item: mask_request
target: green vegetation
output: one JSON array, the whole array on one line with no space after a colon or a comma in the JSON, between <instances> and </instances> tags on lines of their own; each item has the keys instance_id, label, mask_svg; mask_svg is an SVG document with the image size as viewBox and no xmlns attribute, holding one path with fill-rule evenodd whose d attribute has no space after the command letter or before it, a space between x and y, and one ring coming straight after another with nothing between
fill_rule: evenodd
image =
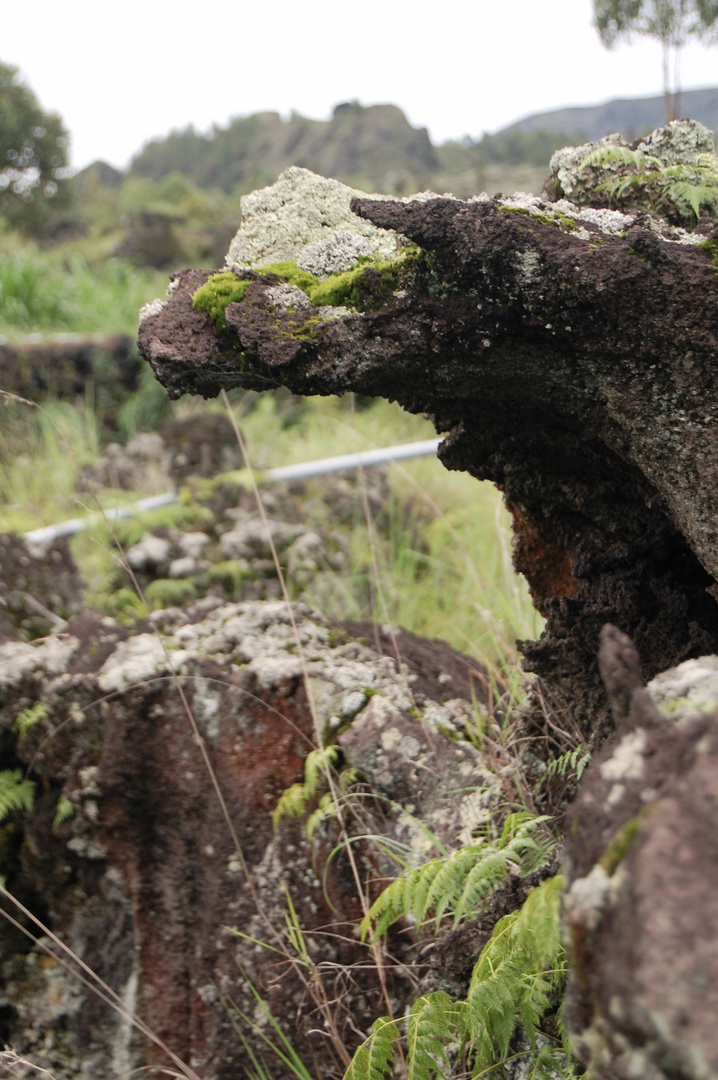
<instances>
[{"instance_id":1,"label":"green vegetation","mask_svg":"<svg viewBox=\"0 0 718 1080\"><path fill-rule=\"evenodd\" d=\"M36 247L30 245L13 252L0 254L0 333L12 338L21 333L46 333L70 331L88 334L99 332L136 334L137 314L140 307L164 288L165 276L137 270L128 263L115 259L104 260L98 265L92 265L81 255L73 255L63 262L40 252Z\"/></svg>"},{"instance_id":2,"label":"green vegetation","mask_svg":"<svg viewBox=\"0 0 718 1080\"><path fill-rule=\"evenodd\" d=\"M627 855L636 840L641 822L653 811L654 805L648 804L642 808L640 812L620 829L612 839L608 847L599 861L599 863L609 876L613 876L616 871Z\"/></svg>"},{"instance_id":3,"label":"green vegetation","mask_svg":"<svg viewBox=\"0 0 718 1080\"><path fill-rule=\"evenodd\" d=\"M32 91L23 81L17 68L0 62L0 193L0 221L27 233L35 231L46 223L54 209L66 205L69 192L63 173L67 160L68 135L59 116L43 110Z\"/></svg>"},{"instance_id":4,"label":"green vegetation","mask_svg":"<svg viewBox=\"0 0 718 1080\"><path fill-rule=\"evenodd\" d=\"M231 303L242 301L251 281L241 279L231 271L224 271L211 276L205 284L198 289L193 298L193 305L196 310L206 312L218 328L226 330L227 326L225 315L226 307Z\"/></svg>"},{"instance_id":5,"label":"green vegetation","mask_svg":"<svg viewBox=\"0 0 718 1080\"><path fill-rule=\"evenodd\" d=\"M604 194L617 209L646 208L670 218L674 217L688 227L693 226L703 213L714 216L718 213L718 158L711 154L700 154L695 162L675 165L667 165L654 156L621 145L595 149L580 163L580 169L593 168L606 177L595 189Z\"/></svg>"},{"instance_id":6,"label":"green vegetation","mask_svg":"<svg viewBox=\"0 0 718 1080\"><path fill-rule=\"evenodd\" d=\"M580 1075L555 1012L566 977L567 959L561 940L560 899L562 879L558 874L530 891L522 907L498 920L474 967L466 1000L455 1001L442 990L421 996L412 1007L405 1040L406 1073L411 1080L446 1080L450 1077L502 1075L501 1070L518 1057L530 1058L530 1076L546 1080L550 1077L574 1078ZM343 1080L380 1080L393 1074L401 1037L397 1023L386 1015L375 1022L370 1036L357 1051Z\"/></svg>"},{"instance_id":7,"label":"green vegetation","mask_svg":"<svg viewBox=\"0 0 718 1080\"><path fill-rule=\"evenodd\" d=\"M452 854L431 860L420 867L404 872L388 886L374 903L362 924L362 932L365 936L373 925L374 937L383 934L390 925L402 917L411 916L421 925L429 913L434 912L435 932L447 915L452 915L454 926L480 913L487 898L509 874L524 877L545 866L555 845L553 837L541 834L541 829L550 819L544 816L534 816L525 812L517 812L507 817L500 839L496 842L487 839L477 844L466 846ZM533 835L538 831L538 839Z\"/></svg>"},{"instance_id":8,"label":"green vegetation","mask_svg":"<svg viewBox=\"0 0 718 1080\"><path fill-rule=\"evenodd\" d=\"M718 3L714 0L681 0L680 4L669 0L594 0L595 24L604 45L610 49L620 41L642 36L658 39L662 47L664 96L667 122L677 118L680 99L680 86L677 80L681 50L690 38L708 38L718 19ZM671 72L677 81L671 86Z\"/></svg>"},{"instance_id":9,"label":"green vegetation","mask_svg":"<svg viewBox=\"0 0 718 1080\"><path fill-rule=\"evenodd\" d=\"M281 262L256 268L256 273L268 276L273 275L303 291L315 306L346 306L361 310L369 303L376 303L377 284L374 276L368 277L365 271L372 270L379 274L380 295L385 295L397 285L401 272L422 255L415 247L392 259L361 260L361 265L323 280L300 268L293 262ZM225 310L230 303L242 301L251 282L230 271L223 271L211 276L193 295L194 309L206 312L219 329L227 329ZM296 335L308 333L308 321L299 326Z\"/></svg>"}]
</instances>

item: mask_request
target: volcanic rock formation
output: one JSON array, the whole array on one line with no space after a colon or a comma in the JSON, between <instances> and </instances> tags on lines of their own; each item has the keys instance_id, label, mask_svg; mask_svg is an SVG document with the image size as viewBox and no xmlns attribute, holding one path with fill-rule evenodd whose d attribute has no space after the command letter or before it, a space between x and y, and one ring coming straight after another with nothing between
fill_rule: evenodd
<instances>
[{"instance_id":1,"label":"volcanic rock formation","mask_svg":"<svg viewBox=\"0 0 718 1080\"><path fill-rule=\"evenodd\" d=\"M133 628L88 613L70 619L63 630L31 642L14 639L0 644L0 761L36 779L32 812L4 822L0 831L3 883L28 911L0 897L14 924L0 918L0 1038L60 1080L104 1080L137 1069L172 1065L164 1050L133 1029L129 1014L138 1014L165 1046L205 1080L236 1080L251 1068L250 1050L266 1063L266 1076L284 1077L284 1067L262 1039L273 1031L252 987L280 1021L297 1054L327 1077L340 1078L363 1029L391 1007L400 1017L415 992L404 966L413 935L396 935L380 979L371 948L357 939L361 887L372 897L397 866L385 853L393 844L426 859L431 831L450 849L471 840L471 827L487 820L507 799L489 757L460 735L482 699L482 674L440 642L427 664L427 643L397 631L403 668L303 605L287 606L283 601L230 603L211 595L185 608L167 607ZM355 800L344 834L331 813L317 824L310 844L296 810L272 821L281 794L304 779L306 758L321 736L334 746L335 784ZM66 943L105 985L100 998L80 985L76 965L29 918L29 910ZM383 835L386 846L360 840L363 832ZM445 786L446 775L461 776L460 784Z\"/></svg>"},{"instance_id":2,"label":"volcanic rock formation","mask_svg":"<svg viewBox=\"0 0 718 1080\"><path fill-rule=\"evenodd\" d=\"M516 567L525 574L547 627L540 641L523 643L527 666L545 678L590 733L603 738L610 724L596 660L599 630L611 621L635 640L647 678L682 660L718 649L718 610L714 596L718 559L714 506L718 467L714 435L718 412L715 377L718 344L714 316L718 287L713 259L718 233L709 219L692 233L642 211L627 213L526 196L469 199L423 195L404 200L365 196L299 169L289 169L273 187L249 197L243 222L220 277L189 270L173 279L166 299L145 309L139 348L173 398L187 392L213 396L221 389L288 387L296 394L339 394L350 391L394 399L411 412L428 413L445 439L438 454L446 466L498 484L514 517ZM367 251L353 238L354 270L322 273L321 252L358 233ZM689 124L683 154L692 161L705 147ZM668 139L675 158L683 127ZM568 186L565 155L560 179Z\"/></svg>"}]
</instances>

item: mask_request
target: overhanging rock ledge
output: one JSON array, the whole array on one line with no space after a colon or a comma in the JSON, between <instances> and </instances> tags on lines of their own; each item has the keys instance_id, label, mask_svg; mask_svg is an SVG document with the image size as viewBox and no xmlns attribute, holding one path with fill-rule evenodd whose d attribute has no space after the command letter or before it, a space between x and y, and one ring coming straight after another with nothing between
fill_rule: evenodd
<instances>
[{"instance_id":1,"label":"overhanging rock ledge","mask_svg":"<svg viewBox=\"0 0 718 1080\"><path fill-rule=\"evenodd\" d=\"M287 387L296 394L339 394L350 391L396 400L411 413L427 413L446 438L438 452L445 465L499 485L515 521L515 565L527 576L535 603L549 621L540 642L523 643L526 660L567 701L587 729L603 724L608 710L596 663L599 629L609 621L633 637L647 678L691 656L718 651L718 608L713 594L718 573L718 540L714 508L718 477L715 430L718 419L716 311L718 284L712 259L718 232L711 220L691 234L641 210L630 214L519 195L468 200L424 195L405 200L365 197L301 169L291 169L273 187L249 197L244 223L230 250L230 269L209 284L211 314L194 306L193 297L212 275L188 270L172 280L166 301L149 306L140 327L139 348L172 398L191 392L213 397L222 389ZM353 269L336 272L331 251L353 251Z\"/></svg>"}]
</instances>

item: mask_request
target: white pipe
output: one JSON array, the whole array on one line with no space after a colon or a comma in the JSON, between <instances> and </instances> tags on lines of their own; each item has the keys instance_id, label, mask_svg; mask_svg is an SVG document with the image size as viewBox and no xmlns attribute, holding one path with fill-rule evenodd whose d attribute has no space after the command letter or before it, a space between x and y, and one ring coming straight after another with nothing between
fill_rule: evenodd
<instances>
[{"instance_id":1,"label":"white pipe","mask_svg":"<svg viewBox=\"0 0 718 1080\"><path fill-rule=\"evenodd\" d=\"M259 476L263 480L290 481L308 478L422 456L428 456L436 452L441 439L436 438L428 440L328 458L267 470ZM176 497L176 492L167 492L159 495L140 500L128 506L110 508L100 513L96 513L30 531L23 534L25 540L33 544L49 543L58 538L75 534L88 528L94 523L102 519L115 520L130 517L139 512L153 510L172 503Z\"/></svg>"}]
</instances>

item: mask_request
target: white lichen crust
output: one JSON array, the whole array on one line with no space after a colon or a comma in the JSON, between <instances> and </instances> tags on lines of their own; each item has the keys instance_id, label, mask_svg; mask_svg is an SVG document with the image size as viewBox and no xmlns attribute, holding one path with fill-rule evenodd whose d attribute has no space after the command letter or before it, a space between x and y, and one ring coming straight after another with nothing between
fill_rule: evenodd
<instances>
[{"instance_id":1,"label":"white lichen crust","mask_svg":"<svg viewBox=\"0 0 718 1080\"><path fill-rule=\"evenodd\" d=\"M656 676L648 685L647 689L662 714L674 720L679 725L699 713L715 712L718 708L718 656L709 655L689 660Z\"/></svg>"},{"instance_id":2,"label":"white lichen crust","mask_svg":"<svg viewBox=\"0 0 718 1080\"><path fill-rule=\"evenodd\" d=\"M390 258L400 249L396 234L379 228L353 214L349 206L353 197L382 199L388 196L372 195L351 188L336 180L319 176L306 169L293 166L284 171L273 185L242 197L242 224L231 243L226 258L227 269L240 270L290 260L321 277L352 268L361 257Z\"/></svg>"}]
</instances>

